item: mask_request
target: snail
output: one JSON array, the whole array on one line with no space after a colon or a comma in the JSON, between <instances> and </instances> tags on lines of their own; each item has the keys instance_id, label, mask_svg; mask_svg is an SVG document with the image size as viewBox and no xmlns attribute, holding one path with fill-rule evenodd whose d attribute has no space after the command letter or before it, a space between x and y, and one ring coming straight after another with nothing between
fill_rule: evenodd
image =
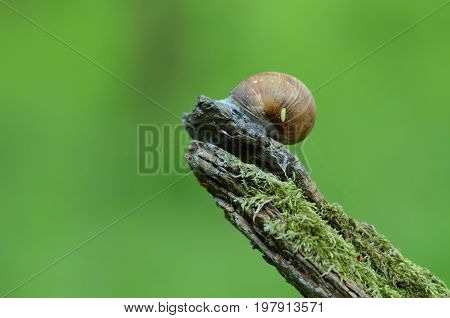
<instances>
[{"instance_id":1,"label":"snail","mask_svg":"<svg viewBox=\"0 0 450 318\"><path fill-rule=\"evenodd\" d=\"M250 113L263 120L269 122L274 129L270 135L274 139L284 144L293 144L301 141L305 139L311 131L314 125L316 116L316 108L314 99L309 89L299 80L291 75L275 72L262 72L254 75L239 83L232 91L229 97L234 102L248 110Z\"/></svg>"}]
</instances>

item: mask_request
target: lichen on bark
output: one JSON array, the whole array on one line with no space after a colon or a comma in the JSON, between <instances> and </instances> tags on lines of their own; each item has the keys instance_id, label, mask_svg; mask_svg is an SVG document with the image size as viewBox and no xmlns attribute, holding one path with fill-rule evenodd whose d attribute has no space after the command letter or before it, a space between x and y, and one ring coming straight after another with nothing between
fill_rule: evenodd
<instances>
[{"instance_id":1,"label":"lichen on bark","mask_svg":"<svg viewBox=\"0 0 450 318\"><path fill-rule=\"evenodd\" d=\"M272 203L279 211L283 211L280 218L272 220L263 220L264 232L287 245L292 253L301 252L323 268L328 270L322 274L326 276L329 271L335 270L341 274L343 278L352 280L364 288L372 297L447 297L447 290L446 285L426 269L413 263L402 255L390 242L375 231L371 226L357 222L347 216L341 207L335 204L325 204L317 205L306 200L301 189L298 189L292 181L281 181L274 176L263 172L251 165L242 164L242 174L236 177L249 189L249 196L234 199L239 203L242 209L255 216L264 204Z\"/></svg>"},{"instance_id":2,"label":"lichen on bark","mask_svg":"<svg viewBox=\"0 0 450 318\"><path fill-rule=\"evenodd\" d=\"M327 201L296 156L283 145L271 139L260 121L235 105L201 96L192 112L183 116L183 122L192 139L186 159L201 185L205 187L225 213L226 218L251 241L253 247L261 251L265 260L276 268L284 278L306 297L448 297L448 290L445 284L428 270L414 263L405 257L371 225L359 222L348 216L340 206Z\"/></svg>"}]
</instances>

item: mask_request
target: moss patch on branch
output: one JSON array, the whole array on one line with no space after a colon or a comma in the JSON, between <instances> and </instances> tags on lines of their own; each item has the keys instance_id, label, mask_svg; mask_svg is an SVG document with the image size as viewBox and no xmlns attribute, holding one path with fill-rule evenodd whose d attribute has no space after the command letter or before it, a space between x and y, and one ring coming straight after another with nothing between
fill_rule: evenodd
<instances>
[{"instance_id":1,"label":"moss patch on branch","mask_svg":"<svg viewBox=\"0 0 450 318\"><path fill-rule=\"evenodd\" d=\"M338 231L341 236L352 244L360 255L369 261L371 266L378 273L387 278L390 283L397 288L408 291L407 297L448 297L448 289L444 283L426 268L419 266L403 256L398 249L393 246L385 237L376 231L374 227L368 224L361 223L349 217L344 211L342 207L337 204L323 204L317 211L321 218Z\"/></svg>"},{"instance_id":2,"label":"moss patch on branch","mask_svg":"<svg viewBox=\"0 0 450 318\"><path fill-rule=\"evenodd\" d=\"M339 206L326 204L318 206L306 200L301 190L297 188L293 181L283 182L274 176L264 172L252 165L239 163L242 173L236 176L248 191L249 195L244 197L236 197L235 201L240 204L242 210L249 214L255 219L263 206L269 203L276 207L282 214L280 218L272 219L261 218L264 231L287 246L292 253L300 252L323 268L325 276L333 270L339 273L345 279L352 280L363 288L374 297L447 297L448 291L444 283L427 270L404 258L392 244L374 230L371 226L359 223L348 217Z\"/></svg>"}]
</instances>

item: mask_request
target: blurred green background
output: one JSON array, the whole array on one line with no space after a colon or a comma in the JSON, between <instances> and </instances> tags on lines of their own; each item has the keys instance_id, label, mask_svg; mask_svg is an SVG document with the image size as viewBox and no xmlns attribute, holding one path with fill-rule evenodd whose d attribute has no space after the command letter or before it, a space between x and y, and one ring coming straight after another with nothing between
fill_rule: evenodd
<instances>
[{"instance_id":1,"label":"blurred green background","mask_svg":"<svg viewBox=\"0 0 450 318\"><path fill-rule=\"evenodd\" d=\"M137 176L136 133L138 124L178 125L180 121L84 59L3 4L1 0L0 7L0 294L4 295L78 245L179 178L177 173ZM199 94L222 99L241 80L254 73L270 70L285 72L300 78L313 90L378 46L442 4L444 0L400 1L297 1L116 1L25 1L7 0L9 4L105 68L140 90L178 116L192 108ZM319 121L304 148L312 168L312 176L329 200L341 203L352 217L373 224L415 262L426 266L449 284L450 157L449 100L450 13L448 5L315 93ZM136 212L13 292L8 297L297 297L297 293L225 219L207 192L190 175ZM172 149L168 142L162 151L180 156L188 143L186 137L182 149ZM292 151L301 152L298 144Z\"/></svg>"}]
</instances>

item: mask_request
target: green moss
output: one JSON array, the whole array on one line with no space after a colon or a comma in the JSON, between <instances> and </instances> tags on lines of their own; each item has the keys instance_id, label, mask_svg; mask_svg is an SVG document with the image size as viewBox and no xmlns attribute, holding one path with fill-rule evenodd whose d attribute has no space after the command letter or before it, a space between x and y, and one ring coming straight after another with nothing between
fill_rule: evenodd
<instances>
[{"instance_id":1,"label":"green moss","mask_svg":"<svg viewBox=\"0 0 450 318\"><path fill-rule=\"evenodd\" d=\"M306 200L301 190L297 188L293 182L282 182L274 176L263 172L251 165L242 164L241 169L242 173L236 177L248 191L248 196L235 198L242 208L255 219L261 208L269 202L282 212L281 217L276 219L260 218L265 232L276 239L282 241L293 253L300 252L323 268L325 276L332 270L339 272L343 278L354 281L370 294L375 297L447 297L447 287L427 270L416 265L402 256L391 244L371 227L357 222L347 216L339 206L326 204L318 206Z\"/></svg>"},{"instance_id":2,"label":"green moss","mask_svg":"<svg viewBox=\"0 0 450 318\"><path fill-rule=\"evenodd\" d=\"M419 266L403 256L387 239L376 231L373 226L359 222L346 215L341 206L334 204L322 204L318 210L319 215L338 231L339 234L353 245L358 252L370 261L370 265L380 274L387 278L391 285L406 291L408 297L448 297L448 291L447 286L427 269Z\"/></svg>"}]
</instances>

